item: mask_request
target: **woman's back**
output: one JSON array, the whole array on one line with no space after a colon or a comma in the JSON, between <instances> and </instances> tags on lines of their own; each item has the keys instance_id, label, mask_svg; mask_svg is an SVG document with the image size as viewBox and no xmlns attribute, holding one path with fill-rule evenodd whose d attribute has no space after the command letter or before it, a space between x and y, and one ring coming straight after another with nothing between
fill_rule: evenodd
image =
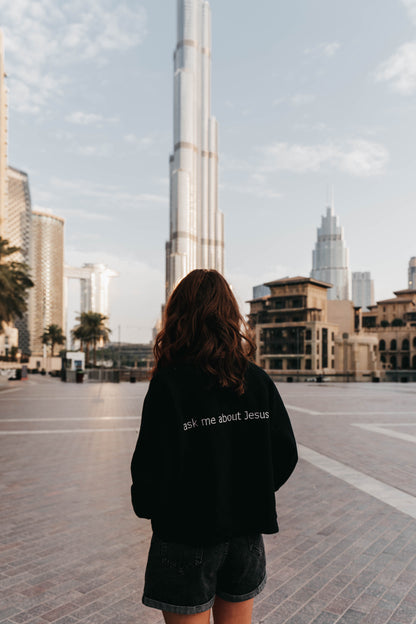
<instances>
[{"instance_id":1,"label":"woman's back","mask_svg":"<svg viewBox=\"0 0 416 624\"><path fill-rule=\"evenodd\" d=\"M296 446L287 413L272 381L262 370L253 364L249 364L245 377L245 392L241 396L233 389L220 387L215 379L190 363L161 369L152 380L143 410L144 425L148 434L140 439L132 463L134 479L132 496L136 514L151 517L154 531L164 539L192 543L219 541L228 537L253 533L275 533L277 529L274 493L290 475L297 461ZM149 464L152 465L152 491L147 494L139 475L149 474Z\"/></svg>"}]
</instances>

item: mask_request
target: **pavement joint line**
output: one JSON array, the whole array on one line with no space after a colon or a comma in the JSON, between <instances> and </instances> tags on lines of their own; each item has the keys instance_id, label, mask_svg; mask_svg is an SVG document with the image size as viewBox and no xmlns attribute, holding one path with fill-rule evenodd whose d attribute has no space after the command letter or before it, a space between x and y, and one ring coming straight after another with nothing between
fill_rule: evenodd
<instances>
[{"instance_id":1,"label":"pavement joint line","mask_svg":"<svg viewBox=\"0 0 416 624\"><path fill-rule=\"evenodd\" d=\"M300 458L370 495L384 503L389 505L415 519L416 519L416 497L384 483L336 460L334 460L309 448L299 444L298 447Z\"/></svg>"},{"instance_id":2,"label":"pavement joint line","mask_svg":"<svg viewBox=\"0 0 416 624\"><path fill-rule=\"evenodd\" d=\"M398 426L392 423L352 423L353 426L358 427L364 430L385 435L392 438L395 438L413 443L416 443L416 436L409 434L396 431L390 429L387 427ZM399 426L416 426L416 423L398 423Z\"/></svg>"},{"instance_id":3,"label":"pavement joint line","mask_svg":"<svg viewBox=\"0 0 416 624\"><path fill-rule=\"evenodd\" d=\"M95 429L75 429L35 430L13 431L0 431L0 436L5 435L28 435L51 434L61 434L84 433L109 432L134 432L138 433L138 428L97 428Z\"/></svg>"},{"instance_id":4,"label":"pavement joint line","mask_svg":"<svg viewBox=\"0 0 416 624\"><path fill-rule=\"evenodd\" d=\"M1 390L0 392L2 396L4 394L16 392L20 390L20 388L11 388L13 389Z\"/></svg>"},{"instance_id":5,"label":"pavement joint line","mask_svg":"<svg viewBox=\"0 0 416 624\"><path fill-rule=\"evenodd\" d=\"M120 401L139 400L145 397L141 395L136 395L129 397L118 396L101 398L93 395L91 396L85 396L73 397L69 396L51 397L21 397L10 399L4 399L4 401L30 401L28 402L41 401L43 402L48 401L63 401L74 400L93 401L97 402ZM3 400L1 395L10 392L15 392L20 389L13 389L11 390L2 391L0 395L0 401Z\"/></svg>"},{"instance_id":6,"label":"pavement joint line","mask_svg":"<svg viewBox=\"0 0 416 624\"><path fill-rule=\"evenodd\" d=\"M340 415L343 416L360 416L383 415L412 415L416 416L416 411L402 411L398 412L397 410L383 411L368 411L364 412L352 411L345 412L337 411L318 411L285 403L286 407L288 409L312 415L327 416L325 415L336 416Z\"/></svg>"},{"instance_id":7,"label":"pavement joint line","mask_svg":"<svg viewBox=\"0 0 416 624\"><path fill-rule=\"evenodd\" d=\"M285 403L286 408L288 409L306 413L312 415L321 415L321 412L316 411L305 408L292 405Z\"/></svg>"},{"instance_id":8,"label":"pavement joint line","mask_svg":"<svg viewBox=\"0 0 416 624\"><path fill-rule=\"evenodd\" d=\"M84 417L66 417L44 418L12 418L4 419L0 418L0 424L2 423L11 422L15 423L22 422L55 422L78 421L82 421L87 423L93 421L114 421L135 420L139 422L139 418L136 416L114 417L90 417L86 416Z\"/></svg>"}]
</instances>

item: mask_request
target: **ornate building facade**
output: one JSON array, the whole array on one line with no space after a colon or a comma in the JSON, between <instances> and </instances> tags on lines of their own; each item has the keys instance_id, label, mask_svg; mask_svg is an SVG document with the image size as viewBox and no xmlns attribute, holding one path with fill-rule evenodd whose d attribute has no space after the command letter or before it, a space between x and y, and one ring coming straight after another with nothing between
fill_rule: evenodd
<instances>
[{"instance_id":1,"label":"ornate building facade","mask_svg":"<svg viewBox=\"0 0 416 624\"><path fill-rule=\"evenodd\" d=\"M377 337L378 343L378 352L380 367L386 374L388 378L395 378L395 371L415 371L409 379L416 381L416 289L405 289L394 292L394 298L379 301L366 312L362 314L363 329L368 333Z\"/></svg>"},{"instance_id":2,"label":"ornate building facade","mask_svg":"<svg viewBox=\"0 0 416 624\"><path fill-rule=\"evenodd\" d=\"M288 381L329 378L344 381L370 380L378 376L376 352L377 342L376 338L364 334L356 317L356 311L351 301L345 300L327 300L327 293L331 285L305 276L277 280L264 285L270 289L270 293L250 301L250 309L249 322L254 332L257 349L256 354L256 363L277 379Z\"/></svg>"}]
</instances>

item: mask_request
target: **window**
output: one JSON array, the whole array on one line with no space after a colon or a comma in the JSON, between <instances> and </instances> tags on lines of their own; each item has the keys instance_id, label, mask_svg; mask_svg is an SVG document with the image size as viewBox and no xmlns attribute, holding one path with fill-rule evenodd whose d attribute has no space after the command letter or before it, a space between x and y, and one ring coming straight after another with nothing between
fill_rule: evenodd
<instances>
[{"instance_id":1,"label":"window","mask_svg":"<svg viewBox=\"0 0 416 624\"><path fill-rule=\"evenodd\" d=\"M405 370L410 368L410 360L409 356L403 356L402 361L402 369L406 369Z\"/></svg>"},{"instance_id":2,"label":"window","mask_svg":"<svg viewBox=\"0 0 416 624\"><path fill-rule=\"evenodd\" d=\"M323 327L322 332L322 367L324 368L328 367L328 329Z\"/></svg>"},{"instance_id":3,"label":"window","mask_svg":"<svg viewBox=\"0 0 416 624\"><path fill-rule=\"evenodd\" d=\"M319 332L319 328L316 333L316 339L319 340L319 336L320 336Z\"/></svg>"},{"instance_id":4,"label":"window","mask_svg":"<svg viewBox=\"0 0 416 624\"><path fill-rule=\"evenodd\" d=\"M305 353L309 355L309 353L310 355L312 351L311 348L311 344L306 344L305 351Z\"/></svg>"},{"instance_id":5,"label":"window","mask_svg":"<svg viewBox=\"0 0 416 624\"><path fill-rule=\"evenodd\" d=\"M316 353L319 354L319 344L317 344L316 347Z\"/></svg>"},{"instance_id":6,"label":"window","mask_svg":"<svg viewBox=\"0 0 416 624\"><path fill-rule=\"evenodd\" d=\"M335 335L333 331L331 334L331 340L334 341L335 337Z\"/></svg>"},{"instance_id":7,"label":"window","mask_svg":"<svg viewBox=\"0 0 416 624\"><path fill-rule=\"evenodd\" d=\"M316 368L319 369L319 357L316 361Z\"/></svg>"},{"instance_id":8,"label":"window","mask_svg":"<svg viewBox=\"0 0 416 624\"><path fill-rule=\"evenodd\" d=\"M390 359L390 364L392 369L396 369L397 367L397 361L396 356L391 356Z\"/></svg>"},{"instance_id":9,"label":"window","mask_svg":"<svg viewBox=\"0 0 416 624\"><path fill-rule=\"evenodd\" d=\"M379 351L385 351L386 347L386 345L385 340L381 339L383 340L380 340L379 345Z\"/></svg>"},{"instance_id":10,"label":"window","mask_svg":"<svg viewBox=\"0 0 416 624\"><path fill-rule=\"evenodd\" d=\"M335 351L335 349L333 345L331 348L331 354L334 355Z\"/></svg>"},{"instance_id":11,"label":"window","mask_svg":"<svg viewBox=\"0 0 416 624\"><path fill-rule=\"evenodd\" d=\"M395 339L391 340L390 346L390 350L393 351L397 350L397 343Z\"/></svg>"},{"instance_id":12,"label":"window","mask_svg":"<svg viewBox=\"0 0 416 624\"><path fill-rule=\"evenodd\" d=\"M311 330L309 329L306 330L305 339L307 340L311 340L312 336L311 335ZM415 340L416 342L416 337Z\"/></svg>"},{"instance_id":13,"label":"window","mask_svg":"<svg viewBox=\"0 0 416 624\"><path fill-rule=\"evenodd\" d=\"M306 359L305 362L305 369L307 370L311 370L312 366L310 365L312 364L311 359Z\"/></svg>"},{"instance_id":14,"label":"window","mask_svg":"<svg viewBox=\"0 0 416 624\"><path fill-rule=\"evenodd\" d=\"M334 360L331 360L331 368L334 369L335 368L335 364Z\"/></svg>"},{"instance_id":15,"label":"window","mask_svg":"<svg viewBox=\"0 0 416 624\"><path fill-rule=\"evenodd\" d=\"M409 341L408 339L404 339L402 342L402 350L404 351L408 351L410 347Z\"/></svg>"}]
</instances>

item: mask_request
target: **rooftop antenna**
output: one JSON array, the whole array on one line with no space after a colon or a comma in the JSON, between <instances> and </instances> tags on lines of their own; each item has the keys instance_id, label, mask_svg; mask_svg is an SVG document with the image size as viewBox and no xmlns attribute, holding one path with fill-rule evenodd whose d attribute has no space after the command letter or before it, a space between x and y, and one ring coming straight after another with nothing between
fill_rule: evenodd
<instances>
[{"instance_id":1,"label":"rooftop antenna","mask_svg":"<svg viewBox=\"0 0 416 624\"><path fill-rule=\"evenodd\" d=\"M334 213L334 189L333 185L328 184L327 187L327 207L329 211L329 212L332 216Z\"/></svg>"}]
</instances>

